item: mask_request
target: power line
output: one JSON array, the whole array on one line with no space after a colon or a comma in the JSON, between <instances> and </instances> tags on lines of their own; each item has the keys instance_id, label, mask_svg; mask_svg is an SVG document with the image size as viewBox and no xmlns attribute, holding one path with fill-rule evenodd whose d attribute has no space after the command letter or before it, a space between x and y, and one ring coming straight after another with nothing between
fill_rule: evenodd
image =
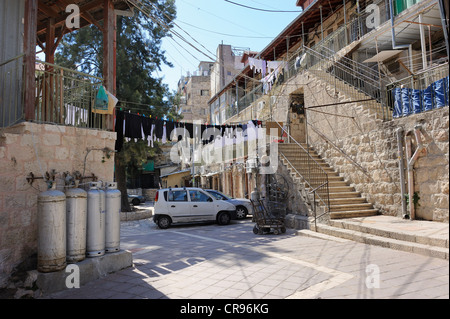
<instances>
[{"instance_id":1,"label":"power line","mask_svg":"<svg viewBox=\"0 0 450 319\"><path fill-rule=\"evenodd\" d=\"M228 36L232 37L247 38L253 38L268 39L272 39L275 37L261 36L251 36L239 35L235 35L223 33L213 31L202 28L196 26L180 20L177 20L182 23L198 29L201 30L212 33L220 35Z\"/></svg>"},{"instance_id":2,"label":"power line","mask_svg":"<svg viewBox=\"0 0 450 319\"><path fill-rule=\"evenodd\" d=\"M223 0L225 1L235 5L243 7L254 10L267 12L278 13L300 13L303 11L298 11L280 10L271 10L258 8L245 5L241 4L228 0Z\"/></svg>"}]
</instances>

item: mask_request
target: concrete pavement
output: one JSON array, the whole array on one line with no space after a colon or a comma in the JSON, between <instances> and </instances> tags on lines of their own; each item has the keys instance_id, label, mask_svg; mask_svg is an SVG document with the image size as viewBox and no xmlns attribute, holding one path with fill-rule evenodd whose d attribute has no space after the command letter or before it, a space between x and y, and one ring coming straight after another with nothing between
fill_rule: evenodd
<instances>
[{"instance_id":1,"label":"concrete pavement","mask_svg":"<svg viewBox=\"0 0 450 319\"><path fill-rule=\"evenodd\" d=\"M121 248L133 252L133 266L91 282L80 288L73 288L41 297L47 299L188 299L305 299L328 298L365 299L392 298L449 298L449 264L447 260L419 255L327 236L320 238L297 236L295 230L288 229L284 235L254 235L252 229L254 224L251 220L235 221L225 227L214 224L175 226L162 231L149 219L134 221L122 222L121 235Z\"/></svg>"}]
</instances>

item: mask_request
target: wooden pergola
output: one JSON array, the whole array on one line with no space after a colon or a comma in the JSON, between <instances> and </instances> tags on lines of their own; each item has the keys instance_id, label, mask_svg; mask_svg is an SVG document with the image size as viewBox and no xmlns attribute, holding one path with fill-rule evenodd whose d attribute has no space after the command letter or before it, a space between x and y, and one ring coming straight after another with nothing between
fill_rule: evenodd
<instances>
[{"instance_id":1,"label":"wooden pergola","mask_svg":"<svg viewBox=\"0 0 450 319\"><path fill-rule=\"evenodd\" d=\"M78 19L80 28L93 24L102 31L104 47L103 54L103 79L105 88L114 94L116 89L116 13L127 15L131 13L129 6L125 0L25 0L24 29L25 77L24 110L25 120L32 120L34 116L36 86L35 81L36 45L40 46L45 53L45 61L54 64L54 54L59 43L64 35L78 29L67 26L66 19L76 11L66 9L70 5L76 5L80 15L75 17Z\"/></svg>"}]
</instances>

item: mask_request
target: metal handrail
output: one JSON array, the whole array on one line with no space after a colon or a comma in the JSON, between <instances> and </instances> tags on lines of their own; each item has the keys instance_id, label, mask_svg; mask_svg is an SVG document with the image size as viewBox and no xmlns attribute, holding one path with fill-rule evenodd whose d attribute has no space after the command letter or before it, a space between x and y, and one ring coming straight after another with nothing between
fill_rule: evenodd
<instances>
[{"instance_id":1,"label":"metal handrail","mask_svg":"<svg viewBox=\"0 0 450 319\"><path fill-rule=\"evenodd\" d=\"M329 185L328 175L325 171L320 165L302 145L297 141L276 121L275 121L282 131L286 133L289 138L307 155L307 171L309 176L305 178L305 174L301 174L287 158L281 151L280 153L284 158L295 171L304 181L308 186L309 188L314 189L314 193L319 197L319 199L327 209L325 211L330 212L329 191L328 185ZM310 174L312 169L311 165L318 171L323 174L323 178L325 181L320 185L315 187ZM316 190L323 187L325 185L325 197L324 200Z\"/></svg>"}]
</instances>

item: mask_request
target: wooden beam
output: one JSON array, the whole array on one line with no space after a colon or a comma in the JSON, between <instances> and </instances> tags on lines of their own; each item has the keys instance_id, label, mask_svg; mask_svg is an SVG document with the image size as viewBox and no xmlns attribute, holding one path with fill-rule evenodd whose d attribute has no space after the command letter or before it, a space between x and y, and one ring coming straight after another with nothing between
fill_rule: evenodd
<instances>
[{"instance_id":1,"label":"wooden beam","mask_svg":"<svg viewBox=\"0 0 450 319\"><path fill-rule=\"evenodd\" d=\"M37 0L25 0L24 25L24 51L25 55L24 62L25 67L24 82L24 114L25 120L34 120L35 114L35 93L36 89L35 76L36 46L36 30L37 24L38 2Z\"/></svg>"},{"instance_id":2,"label":"wooden beam","mask_svg":"<svg viewBox=\"0 0 450 319\"><path fill-rule=\"evenodd\" d=\"M57 11L50 7L45 4L43 0L39 0L38 3L38 10L50 17L57 19L61 17L61 15Z\"/></svg>"},{"instance_id":3,"label":"wooden beam","mask_svg":"<svg viewBox=\"0 0 450 319\"><path fill-rule=\"evenodd\" d=\"M80 14L83 12L87 12L99 7L101 7L104 0L97 0L95 1L89 2L89 3L81 7L80 8ZM67 13L61 16L59 17L61 18L56 19L55 24L56 27L60 27L65 24L65 19L66 19L68 15ZM38 35L44 34L46 31L46 24L42 23L38 25L37 32ZM100 18L100 20L96 19L98 21L102 20Z\"/></svg>"}]
</instances>

